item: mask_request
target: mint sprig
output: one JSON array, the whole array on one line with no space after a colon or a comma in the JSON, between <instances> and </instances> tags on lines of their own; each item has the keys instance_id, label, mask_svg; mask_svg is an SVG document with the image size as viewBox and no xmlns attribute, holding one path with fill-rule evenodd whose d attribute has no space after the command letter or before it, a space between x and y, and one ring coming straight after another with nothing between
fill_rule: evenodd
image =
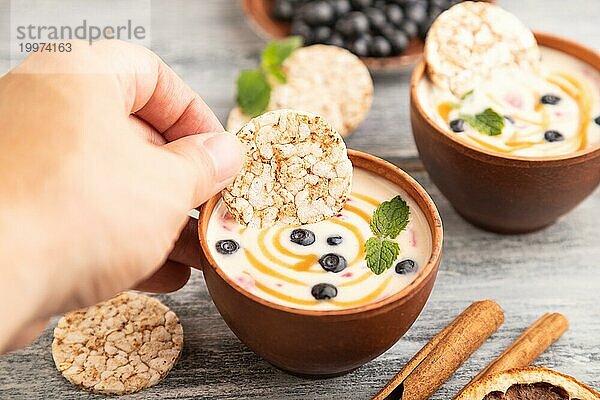
<instances>
[{"instance_id":1,"label":"mint sprig","mask_svg":"<svg viewBox=\"0 0 600 400\"><path fill-rule=\"evenodd\" d=\"M271 93L271 89L264 74L258 70L246 70L241 72L238 78L237 83L238 92L237 93L237 102L244 114L254 117L262 114L269 104Z\"/></svg>"},{"instance_id":2,"label":"mint sprig","mask_svg":"<svg viewBox=\"0 0 600 400\"><path fill-rule=\"evenodd\" d=\"M399 246L397 242L374 236L367 240L365 247L367 265L376 275L380 275L392 266L394 261L396 260L400 252Z\"/></svg>"},{"instance_id":3,"label":"mint sprig","mask_svg":"<svg viewBox=\"0 0 600 400\"><path fill-rule=\"evenodd\" d=\"M383 237L396 238L402 230L404 230L408 222L410 210L405 201L400 196L396 196L392 200L383 202L378 206L373 215L371 220L370 227L372 231L376 236Z\"/></svg>"},{"instance_id":4,"label":"mint sprig","mask_svg":"<svg viewBox=\"0 0 600 400\"><path fill-rule=\"evenodd\" d=\"M495 136L501 134L505 124L504 117L492 109L488 108L482 112L474 115L466 114L460 114L460 117L473 128L481 133L491 136Z\"/></svg>"},{"instance_id":5,"label":"mint sprig","mask_svg":"<svg viewBox=\"0 0 600 400\"><path fill-rule=\"evenodd\" d=\"M287 78L282 68L283 62L298 48L302 45L302 39L296 35L282 40L270 42L264 49L261 54L261 63L260 68L253 70L246 70L241 72L237 80L237 103L243 113L251 117L257 116L265 112L269 104L272 88L270 82L271 79L282 83L286 82Z\"/></svg>"},{"instance_id":6,"label":"mint sprig","mask_svg":"<svg viewBox=\"0 0 600 400\"><path fill-rule=\"evenodd\" d=\"M293 36L284 40L271 42L265 47L261 55L261 67L264 72L272 76L280 82L284 83L288 80L282 69L282 64L296 49L302 46L302 39L298 36Z\"/></svg>"},{"instance_id":7,"label":"mint sprig","mask_svg":"<svg viewBox=\"0 0 600 400\"><path fill-rule=\"evenodd\" d=\"M377 275L381 274L391 267L401 251L397 242L389 239L396 239L401 232L405 229L409 221L410 211L409 207L401 196L396 196L392 200L381 203L374 212L371 221L370 226L371 230L375 236L371 237L365 244L365 259L369 268Z\"/></svg>"}]
</instances>

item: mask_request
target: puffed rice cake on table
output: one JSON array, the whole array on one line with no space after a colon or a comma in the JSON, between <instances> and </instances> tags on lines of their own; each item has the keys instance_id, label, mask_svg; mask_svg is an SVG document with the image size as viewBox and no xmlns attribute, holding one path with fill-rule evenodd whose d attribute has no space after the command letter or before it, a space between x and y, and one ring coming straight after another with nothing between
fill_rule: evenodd
<instances>
[{"instance_id":1,"label":"puffed rice cake on table","mask_svg":"<svg viewBox=\"0 0 600 400\"><path fill-rule=\"evenodd\" d=\"M342 209L351 191L352 173L352 164L348 157L344 141L331 125L318 115L294 110L279 110L269 112L253 119L236 134L246 149L246 159L242 170L231 185L222 192L223 200L233 217L241 224L256 228L268 227L278 225L296 225L314 223L334 216Z\"/></svg>"},{"instance_id":2,"label":"puffed rice cake on table","mask_svg":"<svg viewBox=\"0 0 600 400\"><path fill-rule=\"evenodd\" d=\"M373 99L373 83L367 68L361 60L349 51L335 46L325 45L313 45L298 49L284 62L282 67L287 79L286 83L280 84L275 84L272 90L268 111L280 109L293 109L315 113L325 118L336 130L343 137L347 136L363 122L371 107ZM237 132L250 118L242 113L238 106L230 112L227 123L227 130L231 132Z\"/></svg>"},{"instance_id":3,"label":"puffed rice cake on table","mask_svg":"<svg viewBox=\"0 0 600 400\"><path fill-rule=\"evenodd\" d=\"M183 345L183 330L177 316L157 299L145 295L132 292L125 292L109 300L90 307L65 314L59 321L54 331L54 340L52 344L52 355L57 368L67 380L81 389L99 394L123 395L136 392L154 385L161 381L169 372L179 358Z\"/></svg>"},{"instance_id":4,"label":"puffed rice cake on table","mask_svg":"<svg viewBox=\"0 0 600 400\"><path fill-rule=\"evenodd\" d=\"M454 94L459 97L471 90L488 77L496 68L515 67L538 70L540 61L540 52L533 33L515 16L497 6L483 2L466 1L456 5L441 14L433 23L426 38L424 54L430 79L441 88L450 90Z\"/></svg>"}]
</instances>

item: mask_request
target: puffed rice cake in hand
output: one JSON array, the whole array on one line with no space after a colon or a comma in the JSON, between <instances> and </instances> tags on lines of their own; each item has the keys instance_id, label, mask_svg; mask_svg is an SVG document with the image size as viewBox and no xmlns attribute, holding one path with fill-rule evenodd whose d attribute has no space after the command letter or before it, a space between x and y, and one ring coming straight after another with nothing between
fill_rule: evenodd
<instances>
[{"instance_id":1,"label":"puffed rice cake in hand","mask_svg":"<svg viewBox=\"0 0 600 400\"><path fill-rule=\"evenodd\" d=\"M233 217L241 224L257 228L268 227L276 225L296 225L314 223L334 216L342 209L350 193L352 178L352 165L348 157L346 147L341 137L330 124L318 115L293 110L279 110L269 112L253 119L236 134L246 148L246 160L242 170L231 185L222 192L223 199Z\"/></svg>"}]
</instances>

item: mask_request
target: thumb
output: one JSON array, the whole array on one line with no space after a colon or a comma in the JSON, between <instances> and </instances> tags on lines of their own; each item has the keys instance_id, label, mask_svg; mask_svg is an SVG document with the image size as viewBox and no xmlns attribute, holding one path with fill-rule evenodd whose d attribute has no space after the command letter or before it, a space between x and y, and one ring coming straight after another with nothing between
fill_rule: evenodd
<instances>
[{"instance_id":1,"label":"thumb","mask_svg":"<svg viewBox=\"0 0 600 400\"><path fill-rule=\"evenodd\" d=\"M223 133L205 133L183 137L167 144L163 148L179 156L177 160L179 167L183 168L192 196L190 208L194 208L205 202L230 184L241 169L243 157L243 148L236 136L224 131Z\"/></svg>"}]
</instances>

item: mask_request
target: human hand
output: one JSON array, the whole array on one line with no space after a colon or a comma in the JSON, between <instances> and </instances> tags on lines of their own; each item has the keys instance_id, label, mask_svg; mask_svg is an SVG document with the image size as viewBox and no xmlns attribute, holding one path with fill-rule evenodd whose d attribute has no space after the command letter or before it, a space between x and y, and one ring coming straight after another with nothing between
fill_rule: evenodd
<instances>
[{"instance_id":1,"label":"human hand","mask_svg":"<svg viewBox=\"0 0 600 400\"><path fill-rule=\"evenodd\" d=\"M51 315L96 303L128 288L162 292L176 290L187 282L191 267L199 263L196 224L187 217L188 210L198 206L229 184L241 167L241 147L236 138L223 132L223 128L207 105L155 55L147 49L118 41L105 41L92 44L74 43L73 52L62 54L37 53L0 79L0 286L0 353L27 344L42 331Z\"/></svg>"}]
</instances>

